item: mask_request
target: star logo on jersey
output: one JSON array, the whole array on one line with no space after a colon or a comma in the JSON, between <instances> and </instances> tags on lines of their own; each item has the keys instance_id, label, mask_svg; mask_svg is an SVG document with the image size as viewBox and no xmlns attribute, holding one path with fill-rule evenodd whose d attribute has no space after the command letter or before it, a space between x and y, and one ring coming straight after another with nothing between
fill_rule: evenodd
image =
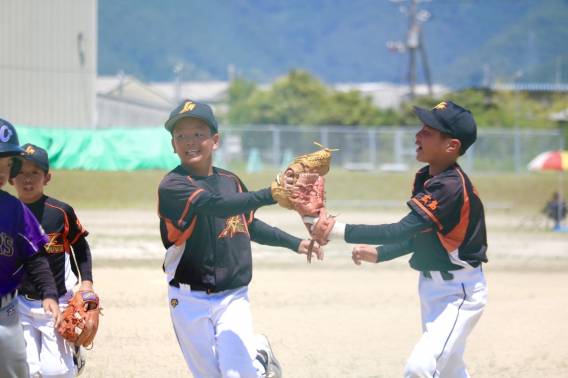
<instances>
[{"instance_id":1,"label":"star logo on jersey","mask_svg":"<svg viewBox=\"0 0 568 378\"><path fill-rule=\"evenodd\" d=\"M61 253L65 251L63 244L57 244L57 241L61 233L54 233L50 234L47 234L50 240L45 246L46 251L49 253Z\"/></svg>"},{"instance_id":2,"label":"star logo on jersey","mask_svg":"<svg viewBox=\"0 0 568 378\"><path fill-rule=\"evenodd\" d=\"M433 108L433 110L437 109L438 110L446 109L447 108L447 104L446 102L442 102L440 103Z\"/></svg>"},{"instance_id":3,"label":"star logo on jersey","mask_svg":"<svg viewBox=\"0 0 568 378\"><path fill-rule=\"evenodd\" d=\"M222 238L230 235L231 239L237 233L246 233L247 231L246 226L243 221L241 216L239 215L228 218L226 222L227 227L221 233L218 238Z\"/></svg>"},{"instance_id":4,"label":"star logo on jersey","mask_svg":"<svg viewBox=\"0 0 568 378\"><path fill-rule=\"evenodd\" d=\"M0 255L8 256L12 256L14 251L13 244L13 240L11 237L4 233L0 233Z\"/></svg>"},{"instance_id":5,"label":"star logo on jersey","mask_svg":"<svg viewBox=\"0 0 568 378\"><path fill-rule=\"evenodd\" d=\"M175 308L179 303L177 299L172 299L171 302L172 307L174 307Z\"/></svg>"},{"instance_id":6,"label":"star logo on jersey","mask_svg":"<svg viewBox=\"0 0 568 378\"><path fill-rule=\"evenodd\" d=\"M16 310L15 312L15 305L13 305L7 309L7 316L11 316L11 315L15 314Z\"/></svg>"}]
</instances>

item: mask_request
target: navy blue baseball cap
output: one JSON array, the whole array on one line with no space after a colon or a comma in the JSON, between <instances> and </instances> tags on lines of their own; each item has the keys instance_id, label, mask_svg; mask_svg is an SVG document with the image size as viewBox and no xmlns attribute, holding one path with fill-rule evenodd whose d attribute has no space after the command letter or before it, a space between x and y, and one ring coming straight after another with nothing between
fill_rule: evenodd
<instances>
[{"instance_id":1,"label":"navy blue baseball cap","mask_svg":"<svg viewBox=\"0 0 568 378\"><path fill-rule=\"evenodd\" d=\"M20 157L25 155L25 151L19 145L19 141L17 133L13 125L6 121L0 118L0 157Z\"/></svg>"},{"instance_id":2,"label":"navy blue baseball cap","mask_svg":"<svg viewBox=\"0 0 568 378\"><path fill-rule=\"evenodd\" d=\"M27 143L21 147L26 151L26 155L24 157L25 161L30 161L36 164L43 169L46 174L49 172L49 161L47 151L44 149L35 145Z\"/></svg>"},{"instance_id":3,"label":"navy blue baseball cap","mask_svg":"<svg viewBox=\"0 0 568 378\"><path fill-rule=\"evenodd\" d=\"M213 114L211 107L205 104L186 99L175 109L171 112L170 117L165 124L165 128L172 134L175 123L181 119L187 117L195 117L203 120L213 128L214 133L218 133L218 124Z\"/></svg>"},{"instance_id":4,"label":"navy blue baseball cap","mask_svg":"<svg viewBox=\"0 0 568 378\"><path fill-rule=\"evenodd\" d=\"M437 105L431 110L424 109L413 105L414 113L424 124L428 126L443 132L460 141L463 149L466 150L476 141L477 135L477 129L475 121L470 111L463 108L449 101L444 101Z\"/></svg>"}]
</instances>

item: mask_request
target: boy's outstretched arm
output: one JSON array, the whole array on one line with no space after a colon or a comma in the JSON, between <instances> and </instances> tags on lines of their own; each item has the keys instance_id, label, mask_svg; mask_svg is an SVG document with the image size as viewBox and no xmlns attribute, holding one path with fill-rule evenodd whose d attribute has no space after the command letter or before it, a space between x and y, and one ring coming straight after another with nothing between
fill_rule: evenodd
<instances>
[{"instance_id":1,"label":"boy's outstretched arm","mask_svg":"<svg viewBox=\"0 0 568 378\"><path fill-rule=\"evenodd\" d=\"M353 249L352 254L352 259L356 265L361 265L362 260L363 261L371 263L375 263L392 260L393 259L407 254L413 252L414 246L413 247L414 239L413 237L405 242L399 244L395 244L380 246L376 248L365 244L356 245Z\"/></svg>"},{"instance_id":2,"label":"boy's outstretched arm","mask_svg":"<svg viewBox=\"0 0 568 378\"><path fill-rule=\"evenodd\" d=\"M335 222L333 228L329 234L330 240L338 240L342 239L348 243L383 244L398 244L406 241L422 231L423 231L433 226L413 210L398 222L393 224L373 225L354 225ZM317 218L305 217L304 222L313 224L317 223Z\"/></svg>"},{"instance_id":3,"label":"boy's outstretched arm","mask_svg":"<svg viewBox=\"0 0 568 378\"><path fill-rule=\"evenodd\" d=\"M257 218L253 218L252 222L248 225L249 229L251 240L260 244L287 248L301 254L307 254L310 241L301 239L291 235L275 227L271 227ZM316 254L318 260L323 260L323 249L315 242L312 252Z\"/></svg>"}]
</instances>

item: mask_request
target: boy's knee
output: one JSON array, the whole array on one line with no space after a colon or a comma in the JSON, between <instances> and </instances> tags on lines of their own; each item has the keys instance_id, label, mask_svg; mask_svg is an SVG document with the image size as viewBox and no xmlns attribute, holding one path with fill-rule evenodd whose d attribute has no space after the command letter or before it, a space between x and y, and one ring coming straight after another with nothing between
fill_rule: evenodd
<instances>
[{"instance_id":1,"label":"boy's knee","mask_svg":"<svg viewBox=\"0 0 568 378\"><path fill-rule=\"evenodd\" d=\"M436 363L435 359L430 356L418 355L413 353L408 360L405 368L404 377L407 378L431 378L436 370Z\"/></svg>"}]
</instances>

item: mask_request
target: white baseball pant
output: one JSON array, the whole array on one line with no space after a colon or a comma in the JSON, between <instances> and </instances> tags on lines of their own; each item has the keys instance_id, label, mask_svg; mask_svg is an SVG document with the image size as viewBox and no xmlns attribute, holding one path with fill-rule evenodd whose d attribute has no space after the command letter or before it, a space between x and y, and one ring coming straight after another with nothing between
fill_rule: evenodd
<instances>
[{"instance_id":1,"label":"white baseball pant","mask_svg":"<svg viewBox=\"0 0 568 378\"><path fill-rule=\"evenodd\" d=\"M24 336L26 343L27 360L30 372L30 378L73 378L77 373L77 368L73 360L73 346L68 343L55 329L50 315L46 315L41 300L28 300L23 295L19 295L18 298L24 330ZM73 294L71 290L66 295L59 298L59 305L62 312L68 307L67 300L71 298Z\"/></svg>"},{"instance_id":2,"label":"white baseball pant","mask_svg":"<svg viewBox=\"0 0 568 378\"><path fill-rule=\"evenodd\" d=\"M248 293L248 287L209 294L203 291L191 291L188 285L181 284L179 288L170 286L168 291L172 321L177 338L189 368L195 378L263 378L265 374L264 368L256 358L257 352L255 345Z\"/></svg>"},{"instance_id":3,"label":"white baseball pant","mask_svg":"<svg viewBox=\"0 0 568 378\"><path fill-rule=\"evenodd\" d=\"M485 307L487 299L487 289L484 275L480 267L473 269L465 269L449 272L454 275L454 279L449 281L443 281L440 272L431 272L432 278L426 278L421 272L419 280L419 297L420 295L423 334L408 360L404 374L405 378L469 378L463 358L467 338L479 320Z\"/></svg>"},{"instance_id":4,"label":"white baseball pant","mask_svg":"<svg viewBox=\"0 0 568 378\"><path fill-rule=\"evenodd\" d=\"M16 378L27 377L29 374L29 369L26 360L26 348L17 297L9 294L2 296L0 312L0 377L5 378Z\"/></svg>"}]
</instances>

